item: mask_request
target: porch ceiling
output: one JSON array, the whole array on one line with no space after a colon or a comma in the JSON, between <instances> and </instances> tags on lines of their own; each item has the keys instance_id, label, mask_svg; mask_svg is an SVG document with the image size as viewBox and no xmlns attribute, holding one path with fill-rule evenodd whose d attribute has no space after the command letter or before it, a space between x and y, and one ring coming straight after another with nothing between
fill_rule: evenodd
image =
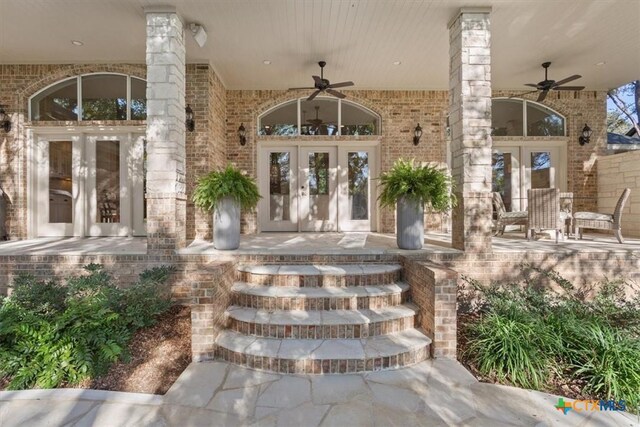
<instances>
[{"instance_id":1,"label":"porch ceiling","mask_svg":"<svg viewBox=\"0 0 640 427\"><path fill-rule=\"evenodd\" d=\"M152 0L0 0L0 64L28 63L145 62L145 23L143 6L172 3L186 22L198 22L206 27L209 38L205 48L199 48L191 36L187 36L187 58L190 63L212 63L228 89L283 89L293 86L307 86L318 71L317 60L327 60L326 76L333 81L354 80L358 89L448 89L448 22L461 6L492 6L492 72L494 89L527 89L522 83L542 81L542 61L553 61L549 77L559 79L576 73L584 76L577 84L586 85L588 90L608 89L640 77L640 56L636 54L640 39L640 0L510 0L385 1L345 0L233 0L217 1L171 0L163 2ZM81 40L84 46L73 46L70 40ZM267 59L273 62L268 66L261 63Z\"/></svg>"}]
</instances>

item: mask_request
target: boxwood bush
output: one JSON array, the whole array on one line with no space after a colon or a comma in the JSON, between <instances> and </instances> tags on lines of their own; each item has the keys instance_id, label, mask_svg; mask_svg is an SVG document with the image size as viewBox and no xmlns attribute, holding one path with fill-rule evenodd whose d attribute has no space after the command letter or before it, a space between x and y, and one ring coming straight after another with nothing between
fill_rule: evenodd
<instances>
[{"instance_id":1,"label":"boxwood bush","mask_svg":"<svg viewBox=\"0 0 640 427\"><path fill-rule=\"evenodd\" d=\"M85 265L86 274L68 278L64 285L56 280L38 280L32 276L23 275L13 280L11 295L0 301L0 376L9 379L8 389L47 388L77 384L85 379L106 373L111 364L121 358L126 358L126 347L133 333L139 328L153 324L158 315L167 310L171 304L168 289L164 285L174 268L165 266L153 268L142 273L137 282L127 288L118 288L113 278L98 264Z\"/></svg>"},{"instance_id":2,"label":"boxwood bush","mask_svg":"<svg viewBox=\"0 0 640 427\"><path fill-rule=\"evenodd\" d=\"M485 377L518 386L543 390L555 390L554 385L571 383L580 386L582 394L597 399L625 399L628 408L637 408L640 403L640 296L631 284L620 281L607 281L596 285L590 298L556 273L536 270L551 280L558 292L531 282L504 285L494 284L486 286L466 278L471 290L462 296L462 305L471 314L463 317L461 332L465 343L462 353L463 359Z\"/></svg>"}]
</instances>

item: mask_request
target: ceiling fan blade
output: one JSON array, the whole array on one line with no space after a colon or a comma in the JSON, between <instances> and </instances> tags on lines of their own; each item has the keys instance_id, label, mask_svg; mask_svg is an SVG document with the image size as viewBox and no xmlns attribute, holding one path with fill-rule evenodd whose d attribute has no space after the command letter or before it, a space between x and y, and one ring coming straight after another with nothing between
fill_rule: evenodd
<instances>
[{"instance_id":1,"label":"ceiling fan blade","mask_svg":"<svg viewBox=\"0 0 640 427\"><path fill-rule=\"evenodd\" d=\"M338 91L336 91L332 89L327 89L326 91L332 95L342 99L347 97L346 96L346 95Z\"/></svg>"},{"instance_id":2,"label":"ceiling fan blade","mask_svg":"<svg viewBox=\"0 0 640 427\"><path fill-rule=\"evenodd\" d=\"M537 100L537 102L542 102L546 97L548 93L548 90L543 90L540 94Z\"/></svg>"},{"instance_id":3,"label":"ceiling fan blade","mask_svg":"<svg viewBox=\"0 0 640 427\"><path fill-rule=\"evenodd\" d=\"M319 90L317 90L311 94L307 99L307 101L312 101L321 91Z\"/></svg>"},{"instance_id":4,"label":"ceiling fan blade","mask_svg":"<svg viewBox=\"0 0 640 427\"><path fill-rule=\"evenodd\" d=\"M578 79L582 77L581 75L573 75L571 76L559 81L556 81L553 85L553 87L556 87L564 84L574 80Z\"/></svg>"},{"instance_id":5,"label":"ceiling fan blade","mask_svg":"<svg viewBox=\"0 0 640 427\"><path fill-rule=\"evenodd\" d=\"M321 77L314 75L312 77L314 80L316 86L321 85L322 85L322 81Z\"/></svg>"},{"instance_id":6,"label":"ceiling fan blade","mask_svg":"<svg viewBox=\"0 0 640 427\"><path fill-rule=\"evenodd\" d=\"M350 86L354 86L354 83L351 81L347 81L343 82L332 84L329 85L328 88L338 88Z\"/></svg>"},{"instance_id":7,"label":"ceiling fan blade","mask_svg":"<svg viewBox=\"0 0 640 427\"><path fill-rule=\"evenodd\" d=\"M560 90L575 91L579 91L585 89L585 86L563 86L559 87L554 87L553 90Z\"/></svg>"},{"instance_id":8,"label":"ceiling fan blade","mask_svg":"<svg viewBox=\"0 0 640 427\"><path fill-rule=\"evenodd\" d=\"M538 84L523 84L526 86L537 88L538 88Z\"/></svg>"},{"instance_id":9,"label":"ceiling fan blade","mask_svg":"<svg viewBox=\"0 0 640 427\"><path fill-rule=\"evenodd\" d=\"M317 89L314 87L298 87L294 88L290 88L287 90L302 90Z\"/></svg>"}]
</instances>

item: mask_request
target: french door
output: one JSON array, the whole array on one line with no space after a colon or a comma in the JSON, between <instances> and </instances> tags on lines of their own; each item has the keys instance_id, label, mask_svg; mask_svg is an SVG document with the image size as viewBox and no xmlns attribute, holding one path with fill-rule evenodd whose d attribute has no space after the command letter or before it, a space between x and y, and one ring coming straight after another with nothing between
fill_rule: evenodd
<instances>
[{"instance_id":1,"label":"french door","mask_svg":"<svg viewBox=\"0 0 640 427\"><path fill-rule=\"evenodd\" d=\"M371 145L355 146L326 145L322 146L314 145L260 147L258 158L258 176L260 191L263 196L259 206L259 225L261 231L375 231L375 188L371 178L375 167L376 147Z\"/></svg>"},{"instance_id":2,"label":"french door","mask_svg":"<svg viewBox=\"0 0 640 427\"><path fill-rule=\"evenodd\" d=\"M552 188L556 187L566 192L566 146L562 143L538 143L532 141L510 144L504 143L494 144L492 156L493 190L501 193L507 211L519 211L527 209L527 190L534 188Z\"/></svg>"},{"instance_id":3,"label":"french door","mask_svg":"<svg viewBox=\"0 0 640 427\"><path fill-rule=\"evenodd\" d=\"M145 234L144 215L144 139L141 134L80 134L60 136L41 135L37 138L36 159L36 200L35 204L37 236L128 236Z\"/></svg>"}]
</instances>

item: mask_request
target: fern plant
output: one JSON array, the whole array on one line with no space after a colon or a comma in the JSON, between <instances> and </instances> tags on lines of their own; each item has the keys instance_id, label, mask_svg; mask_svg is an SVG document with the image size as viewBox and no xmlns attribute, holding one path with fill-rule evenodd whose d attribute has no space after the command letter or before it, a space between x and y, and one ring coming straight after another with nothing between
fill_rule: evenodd
<instances>
[{"instance_id":1,"label":"fern plant","mask_svg":"<svg viewBox=\"0 0 640 427\"><path fill-rule=\"evenodd\" d=\"M261 197L258 188L254 179L245 175L237 168L230 164L223 171L213 171L199 179L195 188L193 196L193 201L196 206L206 211L211 211L215 209L219 201L226 197L231 197L239 203L242 209L249 210L253 210Z\"/></svg>"},{"instance_id":2,"label":"fern plant","mask_svg":"<svg viewBox=\"0 0 640 427\"><path fill-rule=\"evenodd\" d=\"M382 190L378 198L382 207L394 207L397 201L401 198L427 206L436 212L445 212L455 205L455 196L451 193L452 185L450 177L446 172L431 165L418 165L412 160L399 159L394 164L392 168L380 176L380 185Z\"/></svg>"}]
</instances>

